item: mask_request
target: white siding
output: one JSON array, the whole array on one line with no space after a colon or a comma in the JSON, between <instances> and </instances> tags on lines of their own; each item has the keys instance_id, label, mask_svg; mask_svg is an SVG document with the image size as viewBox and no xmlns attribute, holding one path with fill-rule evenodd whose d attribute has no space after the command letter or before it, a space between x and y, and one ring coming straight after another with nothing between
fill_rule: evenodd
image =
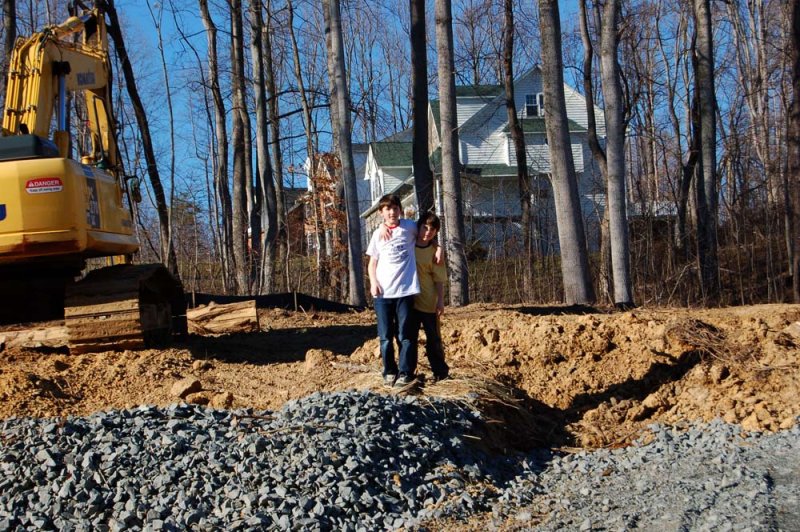
<instances>
[{"instance_id":1,"label":"white siding","mask_svg":"<svg viewBox=\"0 0 800 532\"><path fill-rule=\"evenodd\" d=\"M564 87L566 105L568 118L574 121L584 128L588 128L588 122L586 108L586 102L583 96L575 90L565 84ZM595 117L597 128L597 132L600 137L605 136L605 123L603 110L595 106Z\"/></svg>"},{"instance_id":2,"label":"white siding","mask_svg":"<svg viewBox=\"0 0 800 532\"><path fill-rule=\"evenodd\" d=\"M390 193L399 186L411 175L411 168L384 168L383 171L384 194Z\"/></svg>"},{"instance_id":3,"label":"white siding","mask_svg":"<svg viewBox=\"0 0 800 532\"><path fill-rule=\"evenodd\" d=\"M545 174L550 173L550 158L549 147L544 141L544 135L539 134L526 136L526 153L528 165L533 168L535 172ZM575 171L578 175L584 171L584 152L585 144L579 142L571 144ZM513 143L509 142L509 164L513 166L517 164L516 154L513 148Z\"/></svg>"},{"instance_id":4,"label":"white siding","mask_svg":"<svg viewBox=\"0 0 800 532\"><path fill-rule=\"evenodd\" d=\"M525 118L526 95L534 95L543 92L540 73L538 69L534 69L516 81L514 89L514 96L515 106L518 118Z\"/></svg>"},{"instance_id":5,"label":"white siding","mask_svg":"<svg viewBox=\"0 0 800 532\"><path fill-rule=\"evenodd\" d=\"M465 212L471 216L484 217L496 217L519 216L520 208L518 186L515 175L509 177L464 179L462 182L464 187L463 191Z\"/></svg>"},{"instance_id":6,"label":"white siding","mask_svg":"<svg viewBox=\"0 0 800 532\"><path fill-rule=\"evenodd\" d=\"M470 118L483 108L489 102L494 98L478 97L461 97L457 99L457 122L459 127Z\"/></svg>"}]
</instances>

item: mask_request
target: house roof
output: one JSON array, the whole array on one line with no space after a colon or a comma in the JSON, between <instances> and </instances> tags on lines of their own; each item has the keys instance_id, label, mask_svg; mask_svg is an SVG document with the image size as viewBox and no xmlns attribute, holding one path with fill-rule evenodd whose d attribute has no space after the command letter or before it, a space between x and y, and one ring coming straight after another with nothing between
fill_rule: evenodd
<instances>
[{"instance_id":1,"label":"house roof","mask_svg":"<svg viewBox=\"0 0 800 532\"><path fill-rule=\"evenodd\" d=\"M545 124L545 119L542 117L536 117L532 118L523 118L519 120L524 133L539 133L543 134L546 133ZM568 119L569 131L570 132L582 133L587 131L587 129L583 127L576 122ZM509 132L510 128L507 123L504 127L504 132Z\"/></svg>"},{"instance_id":2,"label":"house roof","mask_svg":"<svg viewBox=\"0 0 800 532\"><path fill-rule=\"evenodd\" d=\"M502 93L504 89L502 85L467 85L465 86L456 86L455 91L456 93L456 97L493 97Z\"/></svg>"},{"instance_id":3,"label":"house roof","mask_svg":"<svg viewBox=\"0 0 800 532\"><path fill-rule=\"evenodd\" d=\"M412 142L390 142L382 141L371 143L374 158L378 165L384 167L407 167L412 166L413 161Z\"/></svg>"}]
</instances>

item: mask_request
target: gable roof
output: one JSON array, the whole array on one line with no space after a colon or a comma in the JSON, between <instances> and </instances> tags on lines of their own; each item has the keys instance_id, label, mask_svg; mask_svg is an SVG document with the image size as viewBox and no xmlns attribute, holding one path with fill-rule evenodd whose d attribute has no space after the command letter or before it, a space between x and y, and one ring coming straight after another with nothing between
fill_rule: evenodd
<instances>
[{"instance_id":1,"label":"gable roof","mask_svg":"<svg viewBox=\"0 0 800 532\"><path fill-rule=\"evenodd\" d=\"M409 142L402 142L383 141L379 142L374 142L370 144L374 158L377 164L382 167L407 167L412 166L413 160L413 154L412 149L413 143Z\"/></svg>"},{"instance_id":2,"label":"gable roof","mask_svg":"<svg viewBox=\"0 0 800 532\"><path fill-rule=\"evenodd\" d=\"M504 87L501 85L463 85L461 86L456 86L455 89L456 97L479 97L483 98L487 97L492 98L504 92Z\"/></svg>"}]
</instances>

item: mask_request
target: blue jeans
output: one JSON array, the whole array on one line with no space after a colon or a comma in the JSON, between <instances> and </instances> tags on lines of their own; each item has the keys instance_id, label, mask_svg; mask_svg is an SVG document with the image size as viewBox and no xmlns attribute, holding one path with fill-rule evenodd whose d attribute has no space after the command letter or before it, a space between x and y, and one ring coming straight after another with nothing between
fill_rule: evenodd
<instances>
[{"instance_id":1,"label":"blue jeans","mask_svg":"<svg viewBox=\"0 0 800 532\"><path fill-rule=\"evenodd\" d=\"M418 337L420 325L421 325L426 335L426 355L433 373L436 378L446 378L449 374L449 368L445 359L438 316L434 313L428 313L413 309L411 319L413 332L413 342L415 352L418 350ZM415 353L414 361L417 361L418 355Z\"/></svg>"},{"instance_id":2,"label":"blue jeans","mask_svg":"<svg viewBox=\"0 0 800 532\"><path fill-rule=\"evenodd\" d=\"M383 364L383 375L396 375L400 374L413 375L417 364L414 337L410 317L413 310L413 296L397 298L384 298L380 297L373 300L377 318L377 324L381 355ZM399 368L394 355L394 340L396 336L400 347L399 356Z\"/></svg>"}]
</instances>

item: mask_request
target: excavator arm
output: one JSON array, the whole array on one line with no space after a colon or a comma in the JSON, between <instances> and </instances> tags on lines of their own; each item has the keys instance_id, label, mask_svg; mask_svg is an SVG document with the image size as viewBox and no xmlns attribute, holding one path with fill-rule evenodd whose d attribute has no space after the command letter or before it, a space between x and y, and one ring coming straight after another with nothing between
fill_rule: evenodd
<instances>
[{"instance_id":1,"label":"excavator arm","mask_svg":"<svg viewBox=\"0 0 800 532\"><path fill-rule=\"evenodd\" d=\"M50 26L26 39L19 39L11 55L5 108L3 118L3 136L30 134L49 139L54 113L57 120L53 136L61 157L68 157L70 139L67 118L68 95L75 93L84 94L91 135L91 152L83 155L89 164L101 164L117 177L122 176L114 133L115 129L110 111L110 65L105 18L96 7L78 16L72 16L62 24ZM81 37L77 42L71 38L77 34Z\"/></svg>"},{"instance_id":2,"label":"excavator arm","mask_svg":"<svg viewBox=\"0 0 800 532\"><path fill-rule=\"evenodd\" d=\"M0 320L5 323L63 318L70 333L70 348L73 352L142 347L185 332L185 302L181 284L162 264L130 264L128 258L140 247L133 228L131 212L123 200L124 175L115 137L116 128L111 111L111 74L105 18L102 10L81 5L80 13L57 25L49 26L29 37L18 40L11 54L0 150L0 298L20 304L0 306ZM71 94L84 98L90 141L80 147L80 160L73 158L68 112ZM76 282L87 258L104 257L115 265L95 270Z\"/></svg>"}]
</instances>

